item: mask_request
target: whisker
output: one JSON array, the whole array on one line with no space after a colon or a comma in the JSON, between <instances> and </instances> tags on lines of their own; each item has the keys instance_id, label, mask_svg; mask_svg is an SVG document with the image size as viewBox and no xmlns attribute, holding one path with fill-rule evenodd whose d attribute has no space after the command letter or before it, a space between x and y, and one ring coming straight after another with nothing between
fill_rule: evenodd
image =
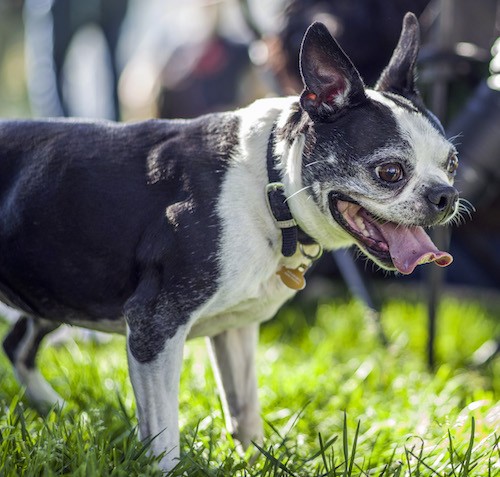
<instances>
[{"instance_id":1,"label":"whisker","mask_svg":"<svg viewBox=\"0 0 500 477\"><path fill-rule=\"evenodd\" d=\"M449 222L455 225L460 225L466 222L466 216L470 221L472 218L472 214L477 209L472 205L470 201L466 200L467 199L460 198L458 204L457 210Z\"/></svg>"},{"instance_id":2,"label":"whisker","mask_svg":"<svg viewBox=\"0 0 500 477\"><path fill-rule=\"evenodd\" d=\"M448 220L447 224L451 224L457 226L462 224L466 222L467 218L470 220L472 219L472 213L475 209L470 202L464 199L460 199L458 205L456 213Z\"/></svg>"},{"instance_id":3,"label":"whisker","mask_svg":"<svg viewBox=\"0 0 500 477\"><path fill-rule=\"evenodd\" d=\"M314 161L305 165L305 167L308 167L318 163L320 163L324 161L316 160L318 161Z\"/></svg>"},{"instance_id":4,"label":"whisker","mask_svg":"<svg viewBox=\"0 0 500 477\"><path fill-rule=\"evenodd\" d=\"M457 134L449 138L448 137L448 141L452 143L455 146L459 145L461 143L455 143L454 141L457 139L462 137L463 135L463 133L461 132Z\"/></svg>"},{"instance_id":5,"label":"whisker","mask_svg":"<svg viewBox=\"0 0 500 477\"><path fill-rule=\"evenodd\" d=\"M469 209L465 207L459 206L459 208L457 214L458 215L463 219L463 222L465 222L465 216L466 214L470 221L472 218L472 213Z\"/></svg>"},{"instance_id":6,"label":"whisker","mask_svg":"<svg viewBox=\"0 0 500 477\"><path fill-rule=\"evenodd\" d=\"M476 212L476 210L472 203L468 200L464 198L459 198L459 206L463 206L463 207L471 212Z\"/></svg>"},{"instance_id":7,"label":"whisker","mask_svg":"<svg viewBox=\"0 0 500 477\"><path fill-rule=\"evenodd\" d=\"M446 225L457 226L459 226L464 223L464 217L460 214L462 213L458 213L450 219L447 223Z\"/></svg>"},{"instance_id":8,"label":"whisker","mask_svg":"<svg viewBox=\"0 0 500 477\"><path fill-rule=\"evenodd\" d=\"M301 192L302 192L313 186L306 186L299 190L294 193L284 200L285 203L290 199Z\"/></svg>"}]
</instances>

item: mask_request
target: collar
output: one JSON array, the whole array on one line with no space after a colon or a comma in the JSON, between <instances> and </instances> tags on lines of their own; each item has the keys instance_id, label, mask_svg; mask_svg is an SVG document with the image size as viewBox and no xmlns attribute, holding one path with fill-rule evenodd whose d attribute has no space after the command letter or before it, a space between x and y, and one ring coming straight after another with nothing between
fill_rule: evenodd
<instances>
[{"instance_id":1,"label":"collar","mask_svg":"<svg viewBox=\"0 0 500 477\"><path fill-rule=\"evenodd\" d=\"M284 192L284 185L281 181L281 177L277 167L278 159L274 153L275 133L275 126L273 126L268 142L267 151L267 169L269 182L266 187L266 198L268 206L278 228L280 228L282 236L282 243L281 252L284 257L292 257L296 252L298 244L308 245L316 243L313 239L300 229L292 215L287 203L287 199Z\"/></svg>"}]
</instances>

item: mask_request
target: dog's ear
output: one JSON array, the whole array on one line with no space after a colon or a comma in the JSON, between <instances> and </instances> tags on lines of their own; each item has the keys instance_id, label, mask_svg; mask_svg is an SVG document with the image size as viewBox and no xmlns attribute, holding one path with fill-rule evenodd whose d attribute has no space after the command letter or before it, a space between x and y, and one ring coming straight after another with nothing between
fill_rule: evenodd
<instances>
[{"instance_id":1,"label":"dog's ear","mask_svg":"<svg viewBox=\"0 0 500 477\"><path fill-rule=\"evenodd\" d=\"M322 121L329 121L338 111L347 106L351 106L366 100L366 96L363 82L358 72L350 60L322 23L316 22L311 25L306 32L302 44L300 54L300 70L304 86L300 99L300 103L303 109L307 111L313 120Z\"/></svg>"},{"instance_id":2,"label":"dog's ear","mask_svg":"<svg viewBox=\"0 0 500 477\"><path fill-rule=\"evenodd\" d=\"M416 64L420 42L419 25L416 17L413 13L407 12L403 20L403 24L401 34L399 40L388 65L384 70L375 86L376 91L391 92L410 97L414 96L418 94L415 84L416 68Z\"/></svg>"}]
</instances>

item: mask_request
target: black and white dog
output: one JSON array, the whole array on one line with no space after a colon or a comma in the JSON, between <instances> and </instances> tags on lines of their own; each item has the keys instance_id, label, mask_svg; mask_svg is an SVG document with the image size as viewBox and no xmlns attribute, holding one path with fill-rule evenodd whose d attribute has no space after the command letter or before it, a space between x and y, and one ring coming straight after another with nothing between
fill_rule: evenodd
<instances>
[{"instance_id":1,"label":"black and white dog","mask_svg":"<svg viewBox=\"0 0 500 477\"><path fill-rule=\"evenodd\" d=\"M156 120L127 125L75 120L10 121L0 122L0 299L24 312L4 341L4 348L31 400L41 408L63 402L35 368L35 355L43 337L62 323L126 333L130 375L136 398L141 438L153 436L152 452L163 455L162 468L171 469L179 456L178 391L184 342L189 338L208 335L229 427L245 447L262 437L254 360L260 322L270 319L282 304L304 285L303 274L322 248L331 249L355 244L382 268L408 274L419 264L433 261L443 267L451 262L451 255L436 249L423 228L449 222L458 210L458 193L452 185L457 163L455 148L445 139L441 125L423 106L413 80L418 46L418 24L414 15L407 13L397 48L373 91L365 88L358 72L321 23L312 24L304 38L299 61L305 89L300 97L261 100L236 112L209 115L193 120L164 121Z\"/></svg>"}]
</instances>

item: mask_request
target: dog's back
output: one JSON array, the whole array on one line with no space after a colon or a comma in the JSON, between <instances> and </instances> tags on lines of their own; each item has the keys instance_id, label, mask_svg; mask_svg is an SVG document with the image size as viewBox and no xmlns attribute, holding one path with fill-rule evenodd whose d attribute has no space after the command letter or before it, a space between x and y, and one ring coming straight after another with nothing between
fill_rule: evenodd
<instances>
[{"instance_id":1,"label":"dog's back","mask_svg":"<svg viewBox=\"0 0 500 477\"><path fill-rule=\"evenodd\" d=\"M177 252L182 241L183 228L176 225L185 220L195 220L199 214L207 216L231 149L224 141L217 140L216 131L221 128L227 129L233 121L228 116L218 115L191 121L151 121L126 125L104 122L55 120L0 123L0 291L5 301L35 315L63 321L78 319L92 320L122 318L124 304L134 291L141 273L157 260L157 269L163 269L174 241ZM183 204L190 202L189 215ZM205 134L207 127L215 134ZM169 260L175 262L175 253Z\"/></svg>"}]
</instances>

